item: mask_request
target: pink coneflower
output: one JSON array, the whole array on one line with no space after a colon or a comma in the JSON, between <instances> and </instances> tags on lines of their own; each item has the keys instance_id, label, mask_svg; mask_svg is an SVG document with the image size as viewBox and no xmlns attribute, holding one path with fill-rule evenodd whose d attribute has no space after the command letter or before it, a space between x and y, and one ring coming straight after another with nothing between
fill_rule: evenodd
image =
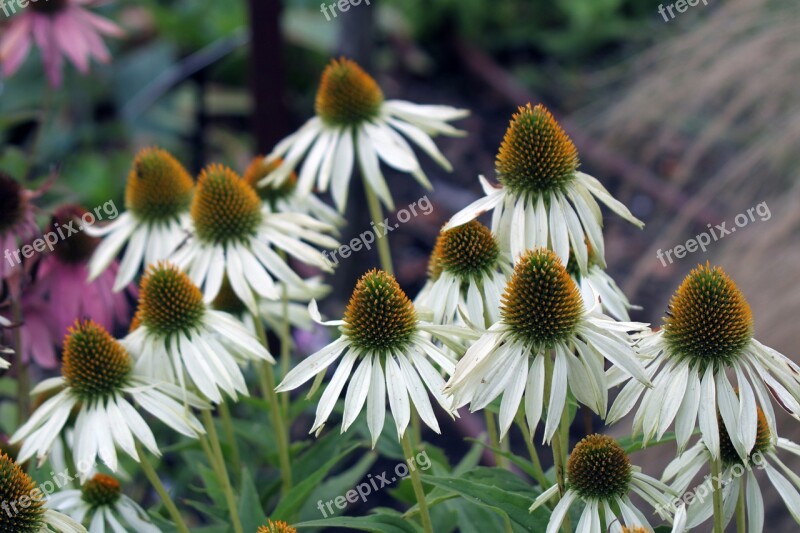
<instances>
[{"instance_id":1,"label":"pink coneflower","mask_svg":"<svg viewBox=\"0 0 800 533\"><path fill-rule=\"evenodd\" d=\"M92 281L88 282L88 262L101 240L80 231L56 243L52 253L48 253L41 261L38 283L39 290L47 294L48 300L46 314L51 336L60 343L76 318L90 319L112 332L115 326L129 323L132 308L129 299L129 295L135 296L136 289L131 284L126 291L114 293L113 286L120 265L114 260L105 271ZM82 208L74 205L68 205L58 209L53 216L50 229L68 225L71 221L75 221L74 227L79 227L82 216L87 212Z\"/></svg>"},{"instance_id":2,"label":"pink coneflower","mask_svg":"<svg viewBox=\"0 0 800 533\"><path fill-rule=\"evenodd\" d=\"M40 49L46 73L51 86L56 87L60 86L62 79L62 69L64 57L70 60L81 73L88 73L90 58L106 64L110 59L110 54L102 39L102 35L118 37L124 33L121 28L109 20L93 13L84 7L92 4L93 0L32 0L26 9L13 18L8 29L0 42L0 58L5 76L11 76L17 71L27 56L34 42Z\"/></svg>"},{"instance_id":3,"label":"pink coneflower","mask_svg":"<svg viewBox=\"0 0 800 533\"><path fill-rule=\"evenodd\" d=\"M7 278L15 267L19 267L21 260L18 250L21 244L30 240L38 233L38 229L29 200L35 196L34 192L26 190L16 181L7 174L0 170L0 251L3 255L0 265L0 280Z\"/></svg>"},{"instance_id":4,"label":"pink coneflower","mask_svg":"<svg viewBox=\"0 0 800 533\"><path fill-rule=\"evenodd\" d=\"M37 366L44 369L54 369L58 364L54 339L48 326L48 305L43 293L37 283L25 287L20 298L22 320L13 326L19 329L21 347L17 356L26 364L32 361ZM2 344L16 347L15 331L11 328L3 331L3 340ZM4 306L0 311L5 320L11 322L13 318L13 313L10 306Z\"/></svg>"}]
</instances>

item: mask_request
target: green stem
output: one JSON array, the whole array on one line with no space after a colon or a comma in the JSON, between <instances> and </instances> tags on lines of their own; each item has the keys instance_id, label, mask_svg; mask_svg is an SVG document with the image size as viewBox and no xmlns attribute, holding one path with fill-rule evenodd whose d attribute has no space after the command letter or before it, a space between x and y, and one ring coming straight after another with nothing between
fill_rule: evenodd
<instances>
[{"instance_id":1,"label":"green stem","mask_svg":"<svg viewBox=\"0 0 800 533\"><path fill-rule=\"evenodd\" d=\"M723 497L722 489L720 481L721 472L722 468L721 463L721 457L711 460L712 479L717 481L712 481L713 497L713 509L714 533L724 533Z\"/></svg>"},{"instance_id":2,"label":"green stem","mask_svg":"<svg viewBox=\"0 0 800 533\"><path fill-rule=\"evenodd\" d=\"M209 410L202 410L202 416L204 425L210 441L213 454L218 467L219 481L221 484L229 511L232 526L235 533L244 533L238 511L238 507L235 498L222 451L213 416Z\"/></svg>"},{"instance_id":3,"label":"green stem","mask_svg":"<svg viewBox=\"0 0 800 533\"><path fill-rule=\"evenodd\" d=\"M740 487L739 495L737 503L736 511L737 533L746 533L746 503L745 484L741 482Z\"/></svg>"},{"instance_id":4,"label":"green stem","mask_svg":"<svg viewBox=\"0 0 800 533\"><path fill-rule=\"evenodd\" d=\"M401 439L402 446L405 457L409 466L409 470L413 488L418 503L420 516L425 533L433 533L432 524L424 491L419 473L412 461L415 457L412 444L407 430Z\"/></svg>"},{"instance_id":5,"label":"green stem","mask_svg":"<svg viewBox=\"0 0 800 533\"><path fill-rule=\"evenodd\" d=\"M276 386L274 372L271 365L267 362L263 362L258 372L263 396L269 406L274 428L276 440L277 440L282 481L282 494L286 494L292 488L292 473L290 457L288 430L280 406L278 394L275 390ZM267 339L264 327L256 327L261 344L267 347ZM261 324L260 318L256 317L257 324Z\"/></svg>"},{"instance_id":6,"label":"green stem","mask_svg":"<svg viewBox=\"0 0 800 533\"><path fill-rule=\"evenodd\" d=\"M189 533L189 529L186 524L177 507L159 478L155 470L148 460L145 453L138 442L135 445L143 472L161 499L164 505L168 511L179 532L184 533Z\"/></svg>"},{"instance_id":7,"label":"green stem","mask_svg":"<svg viewBox=\"0 0 800 533\"><path fill-rule=\"evenodd\" d=\"M378 229L383 221L383 211L379 199L365 179L364 184L367 202L371 217L374 224L380 261L382 269L390 275L394 275L394 272L390 248L388 239L388 235L384 235Z\"/></svg>"},{"instance_id":8,"label":"green stem","mask_svg":"<svg viewBox=\"0 0 800 533\"><path fill-rule=\"evenodd\" d=\"M521 412L514 418L522 433L533 465L535 476L543 491L550 487L551 483L547 479L544 473L537 451L533 442L533 437Z\"/></svg>"},{"instance_id":9,"label":"green stem","mask_svg":"<svg viewBox=\"0 0 800 533\"><path fill-rule=\"evenodd\" d=\"M490 444L493 449L493 454L496 466L505 468L507 465L504 457L499 453L500 447L497 425L495 421L493 413L487 409L483 410L487 431L489 436Z\"/></svg>"},{"instance_id":10,"label":"green stem","mask_svg":"<svg viewBox=\"0 0 800 533\"><path fill-rule=\"evenodd\" d=\"M24 318L20 299L12 296L11 303L13 320L15 324L14 329L15 361L11 368L16 371L17 379L17 412L19 425L22 425L28 418L30 411L30 381L27 365L23 359L22 324Z\"/></svg>"},{"instance_id":11,"label":"green stem","mask_svg":"<svg viewBox=\"0 0 800 533\"><path fill-rule=\"evenodd\" d=\"M231 460L234 470L234 476L238 485L241 480L241 474L242 468L241 457L237 440L236 439L231 411L226 402L222 402L219 406L219 411L225 437L229 444L231 455Z\"/></svg>"},{"instance_id":12,"label":"green stem","mask_svg":"<svg viewBox=\"0 0 800 533\"><path fill-rule=\"evenodd\" d=\"M265 362L261 366L261 388L266 400L269 404L278 446L279 458L282 477L282 493L285 494L292 488L292 474L289 450L289 444L287 432L279 404L279 400L275 391L276 386L275 381L274 372L271 365Z\"/></svg>"}]
</instances>

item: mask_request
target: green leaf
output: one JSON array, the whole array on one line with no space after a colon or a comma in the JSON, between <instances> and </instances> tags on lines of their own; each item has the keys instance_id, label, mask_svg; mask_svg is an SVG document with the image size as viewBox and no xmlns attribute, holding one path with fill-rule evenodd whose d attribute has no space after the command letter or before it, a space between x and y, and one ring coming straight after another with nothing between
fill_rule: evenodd
<instances>
[{"instance_id":1,"label":"green leaf","mask_svg":"<svg viewBox=\"0 0 800 533\"><path fill-rule=\"evenodd\" d=\"M241 485L241 491L239 501L239 508L238 512L241 520L244 531L251 531L255 532L259 526L266 524L267 518L262 508L260 498L248 468L242 468Z\"/></svg>"},{"instance_id":2,"label":"green leaf","mask_svg":"<svg viewBox=\"0 0 800 533\"><path fill-rule=\"evenodd\" d=\"M411 521L406 521L398 516L383 514L378 514L362 517L336 517L299 523L295 524L295 528L334 527L347 528L362 531L378 533L417 533L422 531L420 527Z\"/></svg>"},{"instance_id":3,"label":"green leaf","mask_svg":"<svg viewBox=\"0 0 800 533\"><path fill-rule=\"evenodd\" d=\"M301 520L308 520L320 517L320 512L315 502L322 500L329 500L332 496L343 495L349 490L353 489L364 477L371 466L375 464L378 455L373 452L369 452L354 465L344 472L338 475L333 477L316 487L303 507L300 514ZM335 516L341 514L344 510L333 507Z\"/></svg>"},{"instance_id":4,"label":"green leaf","mask_svg":"<svg viewBox=\"0 0 800 533\"><path fill-rule=\"evenodd\" d=\"M547 528L548 517L546 511L542 510L529 514L528 509L536 495L529 485L508 471L497 468L478 468L461 477L437 476L423 475L423 480L437 487L443 488L456 493L471 502L493 510L511 522L511 524L525 531L543 531Z\"/></svg>"},{"instance_id":5,"label":"green leaf","mask_svg":"<svg viewBox=\"0 0 800 533\"><path fill-rule=\"evenodd\" d=\"M360 447L357 443L348 447L342 452L334 456L321 466L317 467L316 471L305 477L302 482L293 487L281 500L271 517L274 520L283 520L289 522L293 521L292 518L306 502L314 490L326 476L331 469L353 451Z\"/></svg>"}]
</instances>

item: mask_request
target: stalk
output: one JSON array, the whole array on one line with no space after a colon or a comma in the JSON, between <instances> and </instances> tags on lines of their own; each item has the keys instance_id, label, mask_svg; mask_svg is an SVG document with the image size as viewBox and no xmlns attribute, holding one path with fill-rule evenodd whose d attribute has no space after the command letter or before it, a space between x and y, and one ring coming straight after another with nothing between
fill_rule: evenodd
<instances>
[{"instance_id":1,"label":"stalk","mask_svg":"<svg viewBox=\"0 0 800 533\"><path fill-rule=\"evenodd\" d=\"M723 499L722 488L719 483L722 468L721 465L721 458L717 457L711 461L712 479L717 481L712 482L713 496L713 515L714 525L713 527L714 533L724 533Z\"/></svg>"},{"instance_id":2,"label":"stalk","mask_svg":"<svg viewBox=\"0 0 800 533\"><path fill-rule=\"evenodd\" d=\"M413 447L407 430L401 439L404 455L409 465L409 471L414 491L418 504L419 512L423 527L424 533L433 533L432 524L424 491L419 473L415 467L410 466L415 463L411 462L414 457Z\"/></svg>"},{"instance_id":3,"label":"stalk","mask_svg":"<svg viewBox=\"0 0 800 533\"><path fill-rule=\"evenodd\" d=\"M368 206L375 229L377 246L382 269L389 274L394 275L394 272L390 247L388 239L388 235L381 235L377 228L383 221L382 217L383 213L378 197L369 184L364 179L364 188Z\"/></svg>"},{"instance_id":4,"label":"stalk","mask_svg":"<svg viewBox=\"0 0 800 533\"><path fill-rule=\"evenodd\" d=\"M218 472L219 481L222 485L223 491L229 511L232 526L235 533L244 533L239 514L235 496L232 487L225 462L217 432L214 420L209 410L202 410L202 416L204 425L211 445L211 449L213 453L213 459L216 463Z\"/></svg>"},{"instance_id":5,"label":"stalk","mask_svg":"<svg viewBox=\"0 0 800 533\"><path fill-rule=\"evenodd\" d=\"M164 505L168 511L176 527L180 533L189 533L189 529L174 502L158 476L155 470L148 460L145 453L137 441L135 445L143 472L161 499Z\"/></svg>"}]
</instances>

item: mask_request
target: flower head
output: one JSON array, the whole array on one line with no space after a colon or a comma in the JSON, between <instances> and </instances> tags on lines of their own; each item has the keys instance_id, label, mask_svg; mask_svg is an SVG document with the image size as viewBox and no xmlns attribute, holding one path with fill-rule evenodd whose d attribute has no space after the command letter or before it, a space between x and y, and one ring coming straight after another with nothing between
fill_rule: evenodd
<instances>
[{"instance_id":1,"label":"flower head","mask_svg":"<svg viewBox=\"0 0 800 533\"><path fill-rule=\"evenodd\" d=\"M706 266L700 265L687 276L671 299L667 316L664 320L664 340L674 358L686 360L690 366L697 366L701 372L709 366L729 366L742 355L753 336L753 317L748 302L736 285L720 267L711 267L707 262Z\"/></svg>"},{"instance_id":2,"label":"flower head","mask_svg":"<svg viewBox=\"0 0 800 533\"><path fill-rule=\"evenodd\" d=\"M213 164L205 169L198 178L197 191L191 210L196 236L200 241L211 244L223 244L244 242L256 235L258 228L262 221L261 204L256 191L230 169L221 165Z\"/></svg>"},{"instance_id":3,"label":"flower head","mask_svg":"<svg viewBox=\"0 0 800 533\"><path fill-rule=\"evenodd\" d=\"M0 60L2 64L4 76L10 77L19 69L34 43L40 48L45 69L50 85L56 87L61 86L64 57L69 59L82 74L88 73L90 60L94 59L102 63L110 62L110 54L102 39L104 35L118 37L123 36L123 30L113 22L97 15L85 8L91 3L83 0L48 0L29 3L30 7L12 19L0 42Z\"/></svg>"},{"instance_id":4,"label":"flower head","mask_svg":"<svg viewBox=\"0 0 800 533\"><path fill-rule=\"evenodd\" d=\"M258 527L257 533L296 533L297 529L282 521L276 521L268 520L267 525Z\"/></svg>"},{"instance_id":5,"label":"flower head","mask_svg":"<svg viewBox=\"0 0 800 533\"><path fill-rule=\"evenodd\" d=\"M706 444L714 457L720 456L719 418L729 430L730 442L743 461L760 437L758 409L762 411L775 443L775 417L769 397L773 396L791 415L800 420L800 367L780 353L753 339L753 317L744 296L722 269L706 264L691 271L673 297L662 329L654 333L642 335L638 342L642 354L648 361L647 375L653 376L654 387L647 391L632 382L624 387L609 415L611 421L617 420L630 411L643 392L642 402L634 419L634 432L643 432L645 444L654 436L660 439L674 421L679 449L684 449L697 423ZM735 388L728 376L735 377Z\"/></svg>"},{"instance_id":6,"label":"flower head","mask_svg":"<svg viewBox=\"0 0 800 533\"><path fill-rule=\"evenodd\" d=\"M580 292L557 256L549 250L541 250L522 257L516 265L502 300L501 314L504 321L517 336L536 346L553 347L556 343L567 341L574 333L584 312Z\"/></svg>"},{"instance_id":7,"label":"flower head","mask_svg":"<svg viewBox=\"0 0 800 533\"><path fill-rule=\"evenodd\" d=\"M182 165L166 151L155 147L142 150L135 159L129 172L125 195L127 211L106 226L97 228L93 226L86 227L85 232L93 236L104 237L102 242L97 248L89 264L90 280L94 280L111 265L123 246L128 245L121 261L114 286L114 291L121 291L133 281L140 269L169 257L185 239L188 225L190 205L194 190L193 181Z\"/></svg>"},{"instance_id":8,"label":"flower head","mask_svg":"<svg viewBox=\"0 0 800 533\"><path fill-rule=\"evenodd\" d=\"M11 457L0 451L0 501L8 505L14 503L13 512L7 511L3 513L0 531L11 533L38 533L51 532L52 528L63 533L86 533L86 529L68 517L49 509L45 505L46 501L32 479ZM27 505L19 504L27 501ZM40 497L36 497L37 491Z\"/></svg>"},{"instance_id":9,"label":"flower head","mask_svg":"<svg viewBox=\"0 0 800 533\"><path fill-rule=\"evenodd\" d=\"M344 211L347 203L349 184L356 160L362 170L365 186L378 196L387 208L394 209L394 202L380 167L380 160L402 173L409 174L427 189L431 187L408 140L420 148L447 170L452 168L431 138L440 134L455 136L462 133L447 123L467 115L466 111L446 106L423 106L396 100L385 100L380 88L372 77L353 61L343 58L331 62L324 71L316 99L316 115L296 132L279 143L267 158L268 163L283 158L283 163L272 171L260 184L281 184L290 177L301 161L305 161L299 174L297 188L301 196L307 196L316 185L323 193L330 187L334 201L340 212Z\"/></svg>"},{"instance_id":10,"label":"flower head","mask_svg":"<svg viewBox=\"0 0 800 533\"><path fill-rule=\"evenodd\" d=\"M136 326L122 343L135 359L137 371L142 375L164 380L185 391L194 387L206 398L216 403L222 402L222 390L235 399L240 394L247 395L247 389L240 365L252 361L263 361L274 363L272 356L242 324L227 313L207 308L202 293L187 274L171 264L161 263L149 268L142 280Z\"/></svg>"},{"instance_id":11,"label":"flower head","mask_svg":"<svg viewBox=\"0 0 800 533\"><path fill-rule=\"evenodd\" d=\"M145 510L123 493L121 484L116 478L102 473L97 473L91 478L84 482L79 490L63 490L50 497L50 504L56 509L76 519L90 524L93 532L97 529L119 531L135 531L139 533L160 533L160 529L151 523Z\"/></svg>"},{"instance_id":12,"label":"flower head","mask_svg":"<svg viewBox=\"0 0 800 533\"><path fill-rule=\"evenodd\" d=\"M377 117L384 101L383 92L374 79L368 74L355 62L347 58L333 59L323 72L316 98L315 107L317 115L327 123L334 126L353 126L369 121Z\"/></svg>"},{"instance_id":13,"label":"flower head","mask_svg":"<svg viewBox=\"0 0 800 533\"><path fill-rule=\"evenodd\" d=\"M475 220L454 229L440 232L429 261L429 280L415 300L417 306L434 310L434 323L447 324L464 323L459 313L466 312L470 321L481 326L488 320L493 323L499 319L500 297L511 269L510 260L500 250L496 239L489 229Z\"/></svg>"},{"instance_id":14,"label":"flower head","mask_svg":"<svg viewBox=\"0 0 800 533\"><path fill-rule=\"evenodd\" d=\"M497 155L496 170L499 181L518 196L539 194L565 190L568 185L575 180L579 162L577 148L548 110L541 103L534 107L528 104L520 109L513 116Z\"/></svg>"},{"instance_id":15,"label":"flower head","mask_svg":"<svg viewBox=\"0 0 800 533\"><path fill-rule=\"evenodd\" d=\"M358 282L345 311L343 331L350 339L354 347L383 354L405 349L416 329L417 316L413 305L393 276L379 270L373 270L362 277Z\"/></svg>"},{"instance_id":16,"label":"flower head","mask_svg":"<svg viewBox=\"0 0 800 533\"><path fill-rule=\"evenodd\" d=\"M207 404L193 395L183 393L172 385L141 376L134 371L134 363L126 349L99 325L91 321L78 321L70 330L64 342L64 359L61 377L46 380L33 390L33 394L57 392L39 406L30 418L11 438L11 443L23 442L18 459L24 461L36 455L40 462L46 459L55 441L73 413L74 408L78 410L75 426L76 444L73 449L74 462L84 476L89 470L87 465L94 465L98 455L113 472L118 468L117 446L137 461L139 457L134 444L137 440L157 456L159 451L151 430L129 399L176 431L190 437L197 437L202 431L200 423L186 407L208 408Z\"/></svg>"},{"instance_id":17,"label":"flower head","mask_svg":"<svg viewBox=\"0 0 800 533\"><path fill-rule=\"evenodd\" d=\"M125 203L127 208L143 221L156 222L163 222L176 219L188 209L191 201L194 187L193 180L186 170L169 152L156 147L143 149L137 156L130 170L125 191Z\"/></svg>"},{"instance_id":18,"label":"flower head","mask_svg":"<svg viewBox=\"0 0 800 533\"><path fill-rule=\"evenodd\" d=\"M191 235L185 245L177 251L172 260L189 274L195 284L202 288L205 301L210 304L218 295L224 278L228 279L234 292L253 315L258 313L258 297L277 301L280 297L277 287L278 282L305 289L304 281L290 269L274 247L305 263L327 271L333 271L329 261L311 244L324 248L335 248L339 243L327 234L335 232L335 228L302 213L290 212L275 212L264 206L255 190L232 170L221 165L210 165L201 174L191 209Z\"/></svg>"},{"instance_id":19,"label":"flower head","mask_svg":"<svg viewBox=\"0 0 800 533\"><path fill-rule=\"evenodd\" d=\"M509 429L524 395L526 416L530 427L535 429L548 402L544 439L549 442L559 424L569 389L578 401L602 416L607 412L608 381L604 371L604 359L608 359L625 379L633 377L644 386L651 385L626 332L644 330L645 324L615 321L594 309L586 309L576 285L557 256L551 250L539 249L527 253L519 259L503 295L499 319L484 332L478 342L472 344L460 359L445 391L453 395L455 408L469 403L472 411L484 408L502 393L499 421L502 439ZM550 382L550 397L545 399L545 385Z\"/></svg>"},{"instance_id":20,"label":"flower head","mask_svg":"<svg viewBox=\"0 0 800 533\"><path fill-rule=\"evenodd\" d=\"M579 161L575 146L548 111L541 104L533 107L529 104L513 116L497 156L496 170L500 186L493 185L480 177L485 196L477 200L453 216L444 229L449 230L476 218L492 209L492 231L497 235L503 250L509 252L515 260L527 250L550 247L566 265L573 254L581 273L589 270L589 249L594 251L594 262L605 267L601 212L597 200L628 221L641 227L643 223L634 217L627 208L613 197L597 179L578 170Z\"/></svg>"},{"instance_id":21,"label":"flower head","mask_svg":"<svg viewBox=\"0 0 800 533\"><path fill-rule=\"evenodd\" d=\"M611 499L615 497L621 497L629 491L632 474L632 467L626 453L614 439L604 435L595 434L586 437L577 444L570 455L567 465L567 473L571 486L582 498Z\"/></svg>"},{"instance_id":22,"label":"flower head","mask_svg":"<svg viewBox=\"0 0 800 533\"><path fill-rule=\"evenodd\" d=\"M293 390L325 370L336 361L340 360L328 386L320 399L312 432L320 432L330 415L349 377L342 428L345 432L356 419L366 401L368 427L375 445L383 429L387 394L399 435L403 435L410 420L410 411L412 402L425 423L435 431L440 432L426 389L449 414L450 403L442 393L444 382L440 372L451 373L456 359L431 342L431 335L458 352L463 350L460 343L475 336L464 328L452 326L437 326L420 321L413 306L392 275L375 269L365 274L357 283L343 320L320 323L341 328L341 337L304 360L287 374L277 390L281 392ZM309 312L320 322L315 301L311 301ZM441 370L431 365L432 360Z\"/></svg>"}]
</instances>

